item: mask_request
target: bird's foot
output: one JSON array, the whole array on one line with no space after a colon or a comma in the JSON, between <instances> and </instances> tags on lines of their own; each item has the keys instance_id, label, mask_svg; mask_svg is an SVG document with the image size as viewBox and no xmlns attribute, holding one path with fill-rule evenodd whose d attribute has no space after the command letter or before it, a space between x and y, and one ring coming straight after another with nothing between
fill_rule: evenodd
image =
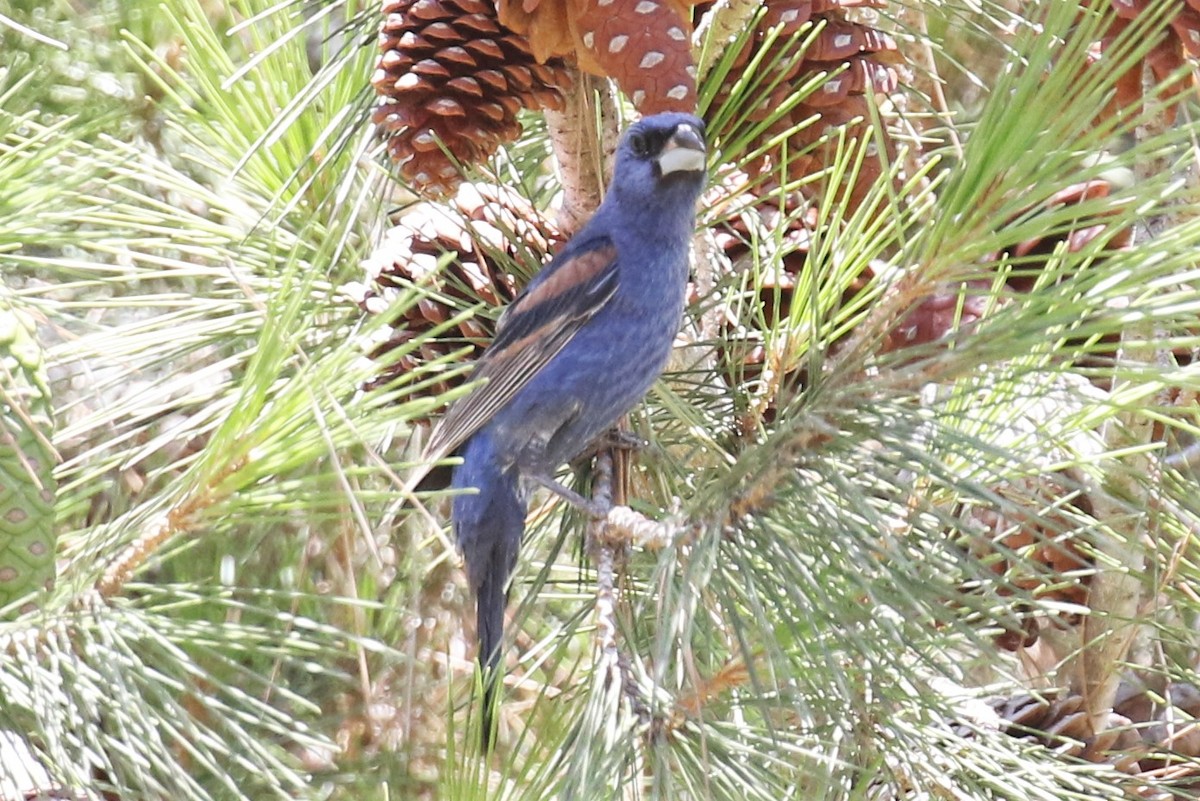
<instances>
[{"instance_id":1,"label":"bird's foot","mask_svg":"<svg viewBox=\"0 0 1200 801\"><path fill-rule=\"evenodd\" d=\"M607 517L609 510L606 506L586 498L550 477L543 475L530 475L529 478L541 486L549 490L583 511L595 519L603 519Z\"/></svg>"},{"instance_id":2,"label":"bird's foot","mask_svg":"<svg viewBox=\"0 0 1200 801\"><path fill-rule=\"evenodd\" d=\"M633 432L619 428L611 428L601 435L598 444L602 447L610 447L618 451L641 451L643 447L649 447L650 441L642 438Z\"/></svg>"},{"instance_id":3,"label":"bird's foot","mask_svg":"<svg viewBox=\"0 0 1200 801\"><path fill-rule=\"evenodd\" d=\"M589 463L600 454L612 451L630 453L636 452L649 446L649 441L638 436L632 432L613 427L609 429L590 442L587 448L571 461L571 465L583 465Z\"/></svg>"},{"instance_id":4,"label":"bird's foot","mask_svg":"<svg viewBox=\"0 0 1200 801\"><path fill-rule=\"evenodd\" d=\"M608 449L631 451L638 451L648 447L649 441L629 431L613 427L599 437L595 443L597 450Z\"/></svg>"}]
</instances>

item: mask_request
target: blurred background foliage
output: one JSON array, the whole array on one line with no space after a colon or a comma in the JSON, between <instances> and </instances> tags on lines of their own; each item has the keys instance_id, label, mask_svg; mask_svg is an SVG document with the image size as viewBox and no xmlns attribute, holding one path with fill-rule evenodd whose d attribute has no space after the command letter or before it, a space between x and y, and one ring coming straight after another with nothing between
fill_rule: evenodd
<instances>
[{"instance_id":1,"label":"blurred background foliage","mask_svg":"<svg viewBox=\"0 0 1200 801\"><path fill-rule=\"evenodd\" d=\"M0 783L0 798L177 799L953 799L1190 798L1200 794L1198 653L1197 288L1195 5L1187 2L811 1L666 4L694 34L670 63L707 119L713 184L700 210L691 303L671 369L628 423L647 442L614 482L642 518L630 530L605 532L538 494L513 591L498 747L480 755L471 607L436 470L419 486L421 443L505 304L595 200L613 131L660 100L620 58L577 72L592 4L553 4L525 19L504 2L233 0L12 0L0 10ZM480 41L463 27L469 16L501 44L504 124L481 125L453 45ZM408 116L447 100L460 104L429 149ZM420 183L427 164L455 167L446 187ZM582 463L570 469L582 488L611 482ZM531 68L529 49L547 48L554 69ZM402 60L429 56L420 81ZM565 38L557 7L579 16Z\"/></svg>"}]
</instances>

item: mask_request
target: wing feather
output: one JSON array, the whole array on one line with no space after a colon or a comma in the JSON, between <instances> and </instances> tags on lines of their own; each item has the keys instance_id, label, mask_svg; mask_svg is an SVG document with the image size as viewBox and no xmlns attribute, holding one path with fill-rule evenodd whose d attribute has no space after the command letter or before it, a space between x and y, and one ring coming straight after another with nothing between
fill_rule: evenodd
<instances>
[{"instance_id":1,"label":"wing feather","mask_svg":"<svg viewBox=\"0 0 1200 801\"><path fill-rule=\"evenodd\" d=\"M428 457L437 458L452 451L482 427L546 366L574 337L586 322L604 307L616 291L618 274L615 245L606 236L567 249L538 275L502 314L494 340L476 364L471 380L486 380L484 384L452 405L434 431L426 451Z\"/></svg>"}]
</instances>

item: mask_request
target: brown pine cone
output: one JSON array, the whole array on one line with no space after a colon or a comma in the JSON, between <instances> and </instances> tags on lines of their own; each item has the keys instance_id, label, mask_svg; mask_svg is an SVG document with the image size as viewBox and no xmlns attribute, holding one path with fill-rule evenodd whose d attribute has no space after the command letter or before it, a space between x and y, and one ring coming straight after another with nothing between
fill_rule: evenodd
<instances>
[{"instance_id":1,"label":"brown pine cone","mask_svg":"<svg viewBox=\"0 0 1200 801\"><path fill-rule=\"evenodd\" d=\"M1112 218L1122 210L1115 204L1109 209L1082 216L1067 231L1054 231L1016 243L1006 254L1012 261L1013 268L1006 278L1006 285L1016 293L1033 292L1055 252L1079 253L1094 245L1097 240L1104 239L1103 246L1106 251L1119 251L1131 247L1134 230L1128 226L1114 229ZM1058 192L1045 204L1047 213L1081 204L1109 198L1133 179L1122 170L1068 186ZM1086 368L1110 367L1115 357L1120 335L1110 334L1091 347L1076 363ZM1092 382L1106 389L1110 382L1101 371Z\"/></svg>"},{"instance_id":2,"label":"brown pine cone","mask_svg":"<svg viewBox=\"0 0 1200 801\"><path fill-rule=\"evenodd\" d=\"M424 297L391 322L391 334L368 354L376 360L441 325L463 309L481 301L499 308L511 301L527 276L508 273L503 265L517 263L534 273L559 238L554 224L514 191L491 185L463 184L450 203L420 202L403 213L365 264L365 281L342 288L363 310L373 314L387 313L394 298L411 286L421 287ZM491 318L476 315L459 323L454 331L440 334L388 365L366 388L376 388L467 346L473 351L458 363L474 360L492 338L494 328ZM460 375L433 383L428 394L439 394L463 382ZM440 270L438 264L449 255L453 256Z\"/></svg>"},{"instance_id":3,"label":"brown pine cone","mask_svg":"<svg viewBox=\"0 0 1200 801\"><path fill-rule=\"evenodd\" d=\"M898 323L885 340L883 353L938 341L953 333L962 335L989 311L989 304L998 307L1020 294L1033 291L1051 258L1061 250L1072 253L1080 252L1102 237L1108 237L1104 247L1110 251L1128 248L1132 239L1132 230L1128 227L1113 230L1111 218L1120 212L1119 206L1114 207L1080 218L1067 230L1052 231L1017 242L1003 254L990 254L985 261L994 262L1006 255L1015 265L1006 277L1005 285L1014 294L1008 298L992 298L992 281L985 278L973 279L933 293L920 300ZM1107 177L1099 177L1070 185L1055 194L1044 204L1046 213L1059 212L1064 208L1111 197L1124 176L1115 173Z\"/></svg>"},{"instance_id":4,"label":"brown pine cone","mask_svg":"<svg viewBox=\"0 0 1200 801\"><path fill-rule=\"evenodd\" d=\"M778 269L769 275L762 276L758 300L754 306L768 321L787 315L791 306L793 289L807 262L807 256L817 218L817 211L812 208L800 215L794 203L789 202L784 209L779 206L777 193L757 198L747 195L736 199L720 221L713 226L715 240L738 273L746 266L746 261L756 255L761 263L779 261Z\"/></svg>"},{"instance_id":5,"label":"brown pine cone","mask_svg":"<svg viewBox=\"0 0 1200 801\"><path fill-rule=\"evenodd\" d=\"M1173 797L1154 776L1147 773L1138 759L1148 752L1130 719L1110 710L1097 731L1091 727L1083 696L1053 689L1042 693L1017 692L1010 696L964 703L962 699L956 699L957 715L948 721L948 728L960 739L973 739L985 732L997 732L1021 742L1020 751L1044 748L1064 757L1112 766L1119 774L1108 774L1116 791L1110 796L1148 801L1172 801ZM897 801L930 797L914 785L902 764L899 770L872 783L866 796L874 801ZM947 797L964 797L952 789ZM958 746L947 744L951 751L958 751Z\"/></svg>"},{"instance_id":6,"label":"brown pine cone","mask_svg":"<svg viewBox=\"0 0 1200 801\"><path fill-rule=\"evenodd\" d=\"M1100 731L1093 733L1083 696L1053 691L1043 695L1019 694L1006 698L995 699L989 702L1000 718L1001 732L1017 738L1038 743L1066 755L1098 763L1105 762L1125 773L1136 774L1141 770L1136 758L1145 751L1140 738L1127 717L1111 712Z\"/></svg>"},{"instance_id":7,"label":"brown pine cone","mask_svg":"<svg viewBox=\"0 0 1200 801\"><path fill-rule=\"evenodd\" d=\"M1025 742L1047 748L1065 756L1111 766L1130 778L1117 781L1125 797L1150 801L1181 801L1193 798L1198 776L1195 761L1176 758L1173 770L1163 768L1153 749L1159 746L1182 756L1196 756L1186 750L1173 748L1164 731L1145 724L1162 719L1163 709L1156 715L1151 711L1152 703L1143 703L1146 687L1127 681L1122 682L1116 707L1101 722L1099 730L1092 730L1083 696L1062 690L1052 690L1037 694L1019 692L1011 696L991 699L986 702L995 715L985 717L984 728L998 728L1001 733ZM1187 719L1191 713L1176 698L1178 689L1196 692L1191 685L1176 684L1171 687L1172 709ZM951 723L951 728L961 737L973 737L981 722L968 723L961 718Z\"/></svg>"},{"instance_id":8,"label":"brown pine cone","mask_svg":"<svg viewBox=\"0 0 1200 801\"><path fill-rule=\"evenodd\" d=\"M1124 227L1114 231L1109 218L1119 213L1121 209L1115 205L1109 209L1080 219L1067 231L1050 232L1016 243L1007 253L1018 266L1006 278L1007 286L1018 292L1028 292L1033 290L1040 274L1045 268L1050 258L1064 245L1067 252L1079 253L1101 236L1110 235L1104 248L1115 251L1127 248L1132 240L1132 229ZM1096 178L1070 185L1053 195L1045 204L1047 214L1065 207L1110 197L1119 187L1117 178L1110 176Z\"/></svg>"},{"instance_id":9,"label":"brown pine cone","mask_svg":"<svg viewBox=\"0 0 1200 801\"><path fill-rule=\"evenodd\" d=\"M1114 704L1114 712L1127 717L1139 725L1138 731L1146 748L1137 761L1144 775L1152 776L1174 792L1173 800L1194 799L1200 786L1200 690L1194 684L1168 680L1160 674L1147 673L1140 676L1130 673L1121 681Z\"/></svg>"},{"instance_id":10,"label":"brown pine cone","mask_svg":"<svg viewBox=\"0 0 1200 801\"><path fill-rule=\"evenodd\" d=\"M612 78L640 112L646 114L668 111L694 112L696 107L695 69L692 61L690 0L498 0L499 18L509 28L528 37L530 48L540 62L559 56L593 75Z\"/></svg>"},{"instance_id":11,"label":"brown pine cone","mask_svg":"<svg viewBox=\"0 0 1200 801\"><path fill-rule=\"evenodd\" d=\"M381 56L372 82L380 99L372 119L387 142L389 155L412 188L437 196L451 193L463 179L459 165L479 164L495 153L499 146L516 139L522 131L517 115L522 108L563 108L561 87L569 85L570 77L561 61L536 62L524 38L502 26L492 0L384 0L380 37Z\"/></svg>"},{"instance_id":12,"label":"brown pine cone","mask_svg":"<svg viewBox=\"0 0 1200 801\"><path fill-rule=\"evenodd\" d=\"M952 289L940 290L924 298L916 305L912 307L888 333L883 343L881 352L886 353L910 347L924 345L946 339L950 334L961 335L969 333L971 327L988 312L991 283L983 280L969 280Z\"/></svg>"},{"instance_id":13,"label":"brown pine cone","mask_svg":"<svg viewBox=\"0 0 1200 801\"><path fill-rule=\"evenodd\" d=\"M892 37L868 25L850 19L848 10L883 6L883 0L766 0L766 12L737 56L728 75L711 75L721 83L710 108L710 118L727 104L733 92L733 80L750 68L753 59L762 54L760 75L753 78L762 88L760 101L738 126L758 125L788 103L798 87L821 75L826 76L817 90L773 122L755 144L763 144L815 116L816 121L789 135L785 146L769 150L747 166L754 174L772 174L786 157L788 178L801 179L831 164L837 151L837 130L846 129L847 139L872 135L868 94L885 95L896 90L901 60ZM882 171L877 159L867 158L853 187L851 202L856 206ZM810 23L820 30L805 50ZM737 130L720 132L726 139L737 136ZM738 119L743 111L738 110L731 118ZM779 34L772 39L771 32L777 27Z\"/></svg>"},{"instance_id":14,"label":"brown pine cone","mask_svg":"<svg viewBox=\"0 0 1200 801\"><path fill-rule=\"evenodd\" d=\"M1107 104L1101 116L1109 117L1122 111L1140 113L1145 98L1143 77L1147 69L1164 97L1172 101L1165 109L1168 124L1174 124L1178 103L1184 94L1200 85L1193 69L1190 76L1167 85L1167 81L1187 64L1187 57L1200 57L1200 3L1195 0L1173 0L1177 7L1170 10L1162 26L1150 33L1156 42L1144 59L1134 64L1118 78L1114 97ZM1099 61L1110 51L1118 37L1142 14L1152 7L1151 0L1090 0L1090 5L1095 8L1108 4L1116 14L1099 40L1093 44L1089 54L1091 64Z\"/></svg>"},{"instance_id":15,"label":"brown pine cone","mask_svg":"<svg viewBox=\"0 0 1200 801\"><path fill-rule=\"evenodd\" d=\"M724 306L719 331L723 340L718 352L724 366L724 378L737 392L739 430L749 435L759 423L774 421L780 390L799 391L808 381L807 337L775 337L772 351L763 333L763 327L773 328L793 315L793 304L809 304L809 249L820 232L818 210L795 193L785 194L770 180L747 187L751 181L743 174L729 171L705 198L704 206L710 210L712 236L737 276L760 264L756 281ZM874 261L849 281L842 290L839 307L851 305L870 284L891 271L882 261ZM821 344L836 353L849 336L844 332L833 341Z\"/></svg>"},{"instance_id":16,"label":"brown pine cone","mask_svg":"<svg viewBox=\"0 0 1200 801\"><path fill-rule=\"evenodd\" d=\"M1125 676L1119 686L1114 704L1114 711L1141 725L1138 730L1144 743L1154 751L1139 760L1143 768L1155 769L1162 768L1171 762L1180 763L1182 758L1189 760L1194 771L1192 776L1200 776L1200 728L1200 688L1190 683L1168 680L1159 673L1135 674L1131 672Z\"/></svg>"}]
</instances>

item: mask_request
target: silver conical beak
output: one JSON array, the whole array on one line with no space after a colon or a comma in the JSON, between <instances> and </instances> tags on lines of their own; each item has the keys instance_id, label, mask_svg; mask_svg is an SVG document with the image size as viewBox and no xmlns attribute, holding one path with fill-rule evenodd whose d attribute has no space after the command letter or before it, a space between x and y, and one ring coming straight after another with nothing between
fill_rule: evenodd
<instances>
[{"instance_id":1,"label":"silver conical beak","mask_svg":"<svg viewBox=\"0 0 1200 801\"><path fill-rule=\"evenodd\" d=\"M706 157L706 150L702 135L694 126L685 123L678 126L666 143L658 157L658 162L663 175L681 171L701 171L705 169Z\"/></svg>"}]
</instances>

